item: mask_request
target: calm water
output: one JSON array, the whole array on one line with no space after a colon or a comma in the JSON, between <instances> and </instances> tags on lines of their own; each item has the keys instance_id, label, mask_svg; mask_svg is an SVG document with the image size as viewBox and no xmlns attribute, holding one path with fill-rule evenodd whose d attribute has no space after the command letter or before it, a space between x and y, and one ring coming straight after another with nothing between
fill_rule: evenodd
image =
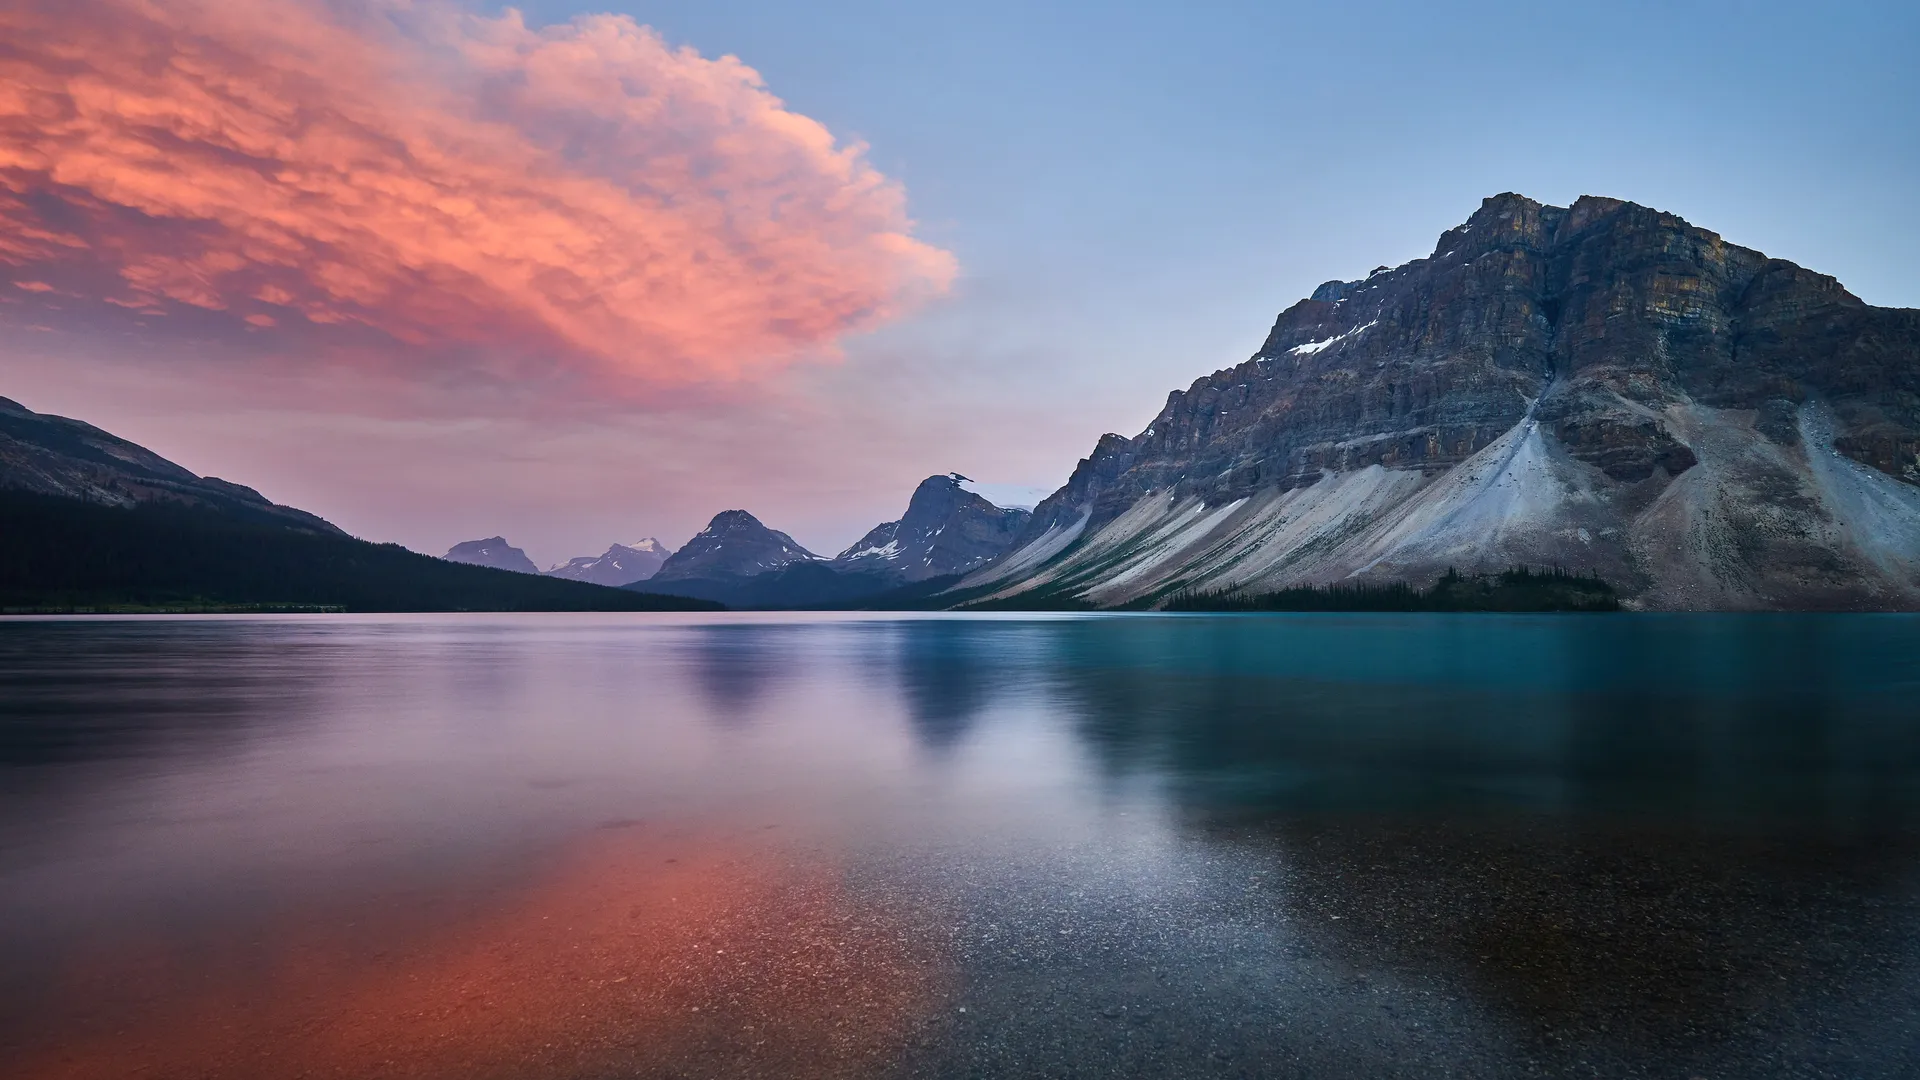
<instances>
[{"instance_id":1,"label":"calm water","mask_svg":"<svg viewBox=\"0 0 1920 1080\"><path fill-rule=\"evenodd\" d=\"M1893 617L1116 616L1112 617L618 616L0 621L0 1072L10 1077L1463 1076L1920 1076L1920 619Z\"/></svg>"}]
</instances>

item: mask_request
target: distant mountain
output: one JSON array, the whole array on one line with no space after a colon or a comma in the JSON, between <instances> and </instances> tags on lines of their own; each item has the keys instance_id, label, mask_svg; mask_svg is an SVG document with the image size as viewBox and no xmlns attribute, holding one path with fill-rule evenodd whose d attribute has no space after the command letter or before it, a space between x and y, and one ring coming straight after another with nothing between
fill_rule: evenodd
<instances>
[{"instance_id":1,"label":"distant mountain","mask_svg":"<svg viewBox=\"0 0 1920 1080\"><path fill-rule=\"evenodd\" d=\"M741 510L718 515L704 532L670 558L660 572L644 583L647 590L704 598L743 608L845 608L869 602L881 606L933 607L923 597L1003 552L1029 518L1027 510L999 508L968 487L970 481L956 473L928 478L916 488L901 519L880 525L836 558L827 561L798 546L785 534L770 530Z\"/></svg>"},{"instance_id":2,"label":"distant mountain","mask_svg":"<svg viewBox=\"0 0 1920 1080\"><path fill-rule=\"evenodd\" d=\"M538 574L539 570L523 550L512 546L501 535L486 539L462 542L453 546L442 558L448 561L470 565L483 566L525 574Z\"/></svg>"},{"instance_id":3,"label":"distant mountain","mask_svg":"<svg viewBox=\"0 0 1920 1080\"><path fill-rule=\"evenodd\" d=\"M210 477L202 477L142 447L78 420L35 412L10 399L0 398L0 489L77 499L103 506L129 508L151 502L216 510L240 520L269 523L311 532L346 535L316 515L271 502L251 488Z\"/></svg>"},{"instance_id":4,"label":"distant mountain","mask_svg":"<svg viewBox=\"0 0 1920 1080\"><path fill-rule=\"evenodd\" d=\"M613 544L599 557L578 557L545 572L550 576L614 587L623 586L650 579L660 568L671 553L656 539L649 537L631 545Z\"/></svg>"},{"instance_id":5,"label":"distant mountain","mask_svg":"<svg viewBox=\"0 0 1920 1080\"><path fill-rule=\"evenodd\" d=\"M1613 199L1589 197L1559 208L1507 193L1487 200L1467 222L1442 234L1431 256L1350 281L1329 281L1281 314L1254 357L1178 390L1139 436L1104 435L1060 490L1042 502L1009 553L969 576L950 597L998 604L1153 605L1182 594L1250 596L1306 585L1406 582L1423 588L1451 568L1470 573L1555 565L1600 575L1632 606L1663 609L1920 608L1920 311L1870 307L1829 277L1730 243L1673 215Z\"/></svg>"},{"instance_id":6,"label":"distant mountain","mask_svg":"<svg viewBox=\"0 0 1920 1080\"><path fill-rule=\"evenodd\" d=\"M927 478L915 490L901 519L878 526L828 564L834 569L847 573L879 575L896 586L971 571L1003 553L1031 517L1029 510L999 507L968 488L968 478L955 473Z\"/></svg>"},{"instance_id":7,"label":"distant mountain","mask_svg":"<svg viewBox=\"0 0 1920 1080\"><path fill-rule=\"evenodd\" d=\"M785 533L770 529L744 510L729 510L716 515L705 529L666 559L650 581L661 583L696 579L711 580L742 579L777 570L794 563L822 560L819 556L803 548Z\"/></svg>"},{"instance_id":8,"label":"distant mountain","mask_svg":"<svg viewBox=\"0 0 1920 1080\"><path fill-rule=\"evenodd\" d=\"M335 609L362 611L710 610L714 604L446 562L387 544L356 540L314 515L270 502L249 488L195 475L143 448L77 421L36 413L0 398L0 611Z\"/></svg>"}]
</instances>

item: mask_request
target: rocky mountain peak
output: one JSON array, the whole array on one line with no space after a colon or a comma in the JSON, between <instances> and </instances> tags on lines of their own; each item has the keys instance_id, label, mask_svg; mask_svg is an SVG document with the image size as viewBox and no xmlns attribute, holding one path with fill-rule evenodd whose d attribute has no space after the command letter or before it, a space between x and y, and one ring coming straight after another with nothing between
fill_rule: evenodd
<instances>
[{"instance_id":1,"label":"rocky mountain peak","mask_svg":"<svg viewBox=\"0 0 1920 1080\"><path fill-rule=\"evenodd\" d=\"M547 571L547 575L614 587L624 586L649 579L658 572L670 553L657 539L649 537L630 545L614 543L600 556L576 557Z\"/></svg>"},{"instance_id":2,"label":"rocky mountain peak","mask_svg":"<svg viewBox=\"0 0 1920 1080\"><path fill-rule=\"evenodd\" d=\"M1000 509L978 493L967 490L963 485L969 482L968 478L957 472L928 477L916 486L902 519L903 523L918 524L943 519L962 506L993 511Z\"/></svg>"},{"instance_id":3,"label":"rocky mountain peak","mask_svg":"<svg viewBox=\"0 0 1920 1080\"><path fill-rule=\"evenodd\" d=\"M1548 245L1567 210L1545 205L1516 193L1509 192L1487 198L1465 223L1443 233L1434 247L1433 258L1443 258L1449 252L1471 258L1493 251L1508 249L1538 250Z\"/></svg>"},{"instance_id":4,"label":"rocky mountain peak","mask_svg":"<svg viewBox=\"0 0 1920 1080\"><path fill-rule=\"evenodd\" d=\"M737 530L760 530L766 527L755 517L745 510L727 510L716 514L702 533L719 534Z\"/></svg>"},{"instance_id":5,"label":"rocky mountain peak","mask_svg":"<svg viewBox=\"0 0 1920 1080\"><path fill-rule=\"evenodd\" d=\"M667 558L653 578L662 581L691 578L747 577L779 569L792 563L816 560L821 558L798 544L787 534L769 528L745 510L728 510L715 515L706 527L684 546Z\"/></svg>"},{"instance_id":6,"label":"rocky mountain peak","mask_svg":"<svg viewBox=\"0 0 1920 1080\"><path fill-rule=\"evenodd\" d=\"M1619 199L1599 196L1582 195L1570 207L1560 227L1568 234L1579 232L1591 226L1595 221L1608 215L1636 205Z\"/></svg>"},{"instance_id":7,"label":"rocky mountain peak","mask_svg":"<svg viewBox=\"0 0 1920 1080\"><path fill-rule=\"evenodd\" d=\"M530 574L539 574L538 568L522 549L512 546L502 535L488 538L457 543L441 557L448 561Z\"/></svg>"},{"instance_id":8,"label":"rocky mountain peak","mask_svg":"<svg viewBox=\"0 0 1920 1080\"><path fill-rule=\"evenodd\" d=\"M972 481L957 472L928 477L916 486L902 519L877 526L833 560L833 567L853 573L880 575L896 585L970 571L1002 553L1031 516L1027 510L1000 507L965 486Z\"/></svg>"}]
</instances>

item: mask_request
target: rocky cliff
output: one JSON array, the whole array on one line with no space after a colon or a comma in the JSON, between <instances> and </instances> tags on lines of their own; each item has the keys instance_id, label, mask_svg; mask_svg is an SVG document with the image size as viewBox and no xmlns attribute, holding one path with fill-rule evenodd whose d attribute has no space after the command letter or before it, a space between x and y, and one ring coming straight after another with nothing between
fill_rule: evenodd
<instances>
[{"instance_id":1,"label":"rocky cliff","mask_svg":"<svg viewBox=\"0 0 1920 1080\"><path fill-rule=\"evenodd\" d=\"M1561 209L1509 194L1488 199L1466 223L1443 234L1430 257L1324 286L1283 312L1253 358L1173 392L1148 429L1131 439L1106 434L1061 490L1042 502L1009 553L962 583L970 597L1050 596L1105 605L1154 602L1179 591L1241 593L1344 580L1430 580L1444 570L1556 564L1601 573L1637 605L1655 608L1920 608L1920 310L1872 308L1827 277L1731 243L1666 212L1595 196Z\"/></svg>"}]
</instances>

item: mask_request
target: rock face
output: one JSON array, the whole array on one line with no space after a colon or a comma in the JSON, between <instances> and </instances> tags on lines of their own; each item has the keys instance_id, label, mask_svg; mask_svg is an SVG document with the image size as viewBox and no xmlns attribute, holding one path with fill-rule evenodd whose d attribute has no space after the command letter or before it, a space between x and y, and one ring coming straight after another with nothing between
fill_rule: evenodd
<instances>
[{"instance_id":1,"label":"rock face","mask_svg":"<svg viewBox=\"0 0 1920 1080\"><path fill-rule=\"evenodd\" d=\"M695 579L748 578L780 569L794 563L819 560L823 558L800 546L787 534L768 528L745 510L729 510L716 515L704 530L667 558L651 580L658 583Z\"/></svg>"},{"instance_id":2,"label":"rock face","mask_svg":"<svg viewBox=\"0 0 1920 1080\"><path fill-rule=\"evenodd\" d=\"M546 571L546 575L614 587L622 586L649 579L658 571L670 553L657 539L649 537L630 545L613 544L599 557L577 557Z\"/></svg>"},{"instance_id":3,"label":"rock face","mask_svg":"<svg viewBox=\"0 0 1920 1080\"><path fill-rule=\"evenodd\" d=\"M972 596L1050 596L1095 604L1150 603L1179 591L1248 592L1344 580L1430 580L1445 570L1555 564L1601 573L1638 606L1658 608L1920 608L1920 310L1871 308L1830 278L1734 244L1669 214L1613 199L1586 197L1563 209L1509 194L1487 199L1467 223L1442 235L1431 256L1354 281L1330 281L1285 311L1252 359L1175 391L1149 427L1134 439L1104 435L1062 489L1040 504L1011 551L962 583Z\"/></svg>"},{"instance_id":4,"label":"rock face","mask_svg":"<svg viewBox=\"0 0 1920 1080\"><path fill-rule=\"evenodd\" d=\"M485 539L462 542L453 546L443 557L447 561L530 574L539 574L538 568L526 555L523 550L512 546L502 537L497 536Z\"/></svg>"},{"instance_id":5,"label":"rock face","mask_svg":"<svg viewBox=\"0 0 1920 1080\"><path fill-rule=\"evenodd\" d=\"M11 400L0 397L0 488L78 499L101 505L124 507L155 502L217 510L239 518L332 535L346 535L314 514L271 502L254 489L211 477L200 477L146 449L80 421L34 412Z\"/></svg>"},{"instance_id":6,"label":"rock face","mask_svg":"<svg viewBox=\"0 0 1920 1080\"><path fill-rule=\"evenodd\" d=\"M966 486L971 481L957 473L927 478L915 489L903 518L876 527L828 564L847 573L880 575L897 585L971 571L1005 552L1031 516L1027 510L1000 508Z\"/></svg>"}]
</instances>

